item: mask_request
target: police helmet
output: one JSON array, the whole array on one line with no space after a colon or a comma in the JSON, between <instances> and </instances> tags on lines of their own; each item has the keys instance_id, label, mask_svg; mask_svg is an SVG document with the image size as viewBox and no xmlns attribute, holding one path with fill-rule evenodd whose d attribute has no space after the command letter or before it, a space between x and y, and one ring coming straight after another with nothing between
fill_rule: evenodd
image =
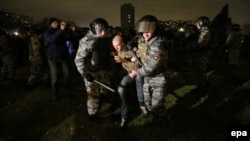
<instances>
[{"instance_id":1,"label":"police helmet","mask_svg":"<svg viewBox=\"0 0 250 141\"><path fill-rule=\"evenodd\" d=\"M197 35L198 31L198 29L195 25L191 24L187 25L187 30L185 32L185 37L188 38L194 35Z\"/></svg>"},{"instance_id":2,"label":"police helmet","mask_svg":"<svg viewBox=\"0 0 250 141\"><path fill-rule=\"evenodd\" d=\"M155 16L151 15L146 15L142 17L137 23L136 27L136 31L139 33L146 33L144 32L155 33L157 31L158 27L158 20Z\"/></svg>"},{"instance_id":3,"label":"police helmet","mask_svg":"<svg viewBox=\"0 0 250 141\"><path fill-rule=\"evenodd\" d=\"M197 22L200 27L207 26L208 26L210 22L208 17L206 16L202 16L198 18L196 24Z\"/></svg>"},{"instance_id":4,"label":"police helmet","mask_svg":"<svg viewBox=\"0 0 250 141\"><path fill-rule=\"evenodd\" d=\"M99 18L95 19L90 25L90 28L93 33L98 36L99 36L102 30L107 30L108 26L109 26L107 21L105 19L101 18Z\"/></svg>"}]
</instances>

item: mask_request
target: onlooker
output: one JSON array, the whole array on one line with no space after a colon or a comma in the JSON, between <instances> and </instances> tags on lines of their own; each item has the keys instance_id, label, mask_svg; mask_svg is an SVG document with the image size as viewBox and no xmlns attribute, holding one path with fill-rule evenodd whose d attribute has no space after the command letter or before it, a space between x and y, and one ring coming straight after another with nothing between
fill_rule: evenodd
<instances>
[{"instance_id":1,"label":"onlooker","mask_svg":"<svg viewBox=\"0 0 250 141\"><path fill-rule=\"evenodd\" d=\"M67 41L67 45L69 53L70 67L75 70L76 70L76 69L74 61L76 54L77 48L78 50L79 44L80 36L77 30L76 24L73 22L68 22L67 25L67 32L68 32L70 36L70 40Z\"/></svg>"},{"instance_id":2,"label":"onlooker","mask_svg":"<svg viewBox=\"0 0 250 141\"><path fill-rule=\"evenodd\" d=\"M51 18L49 24L50 26L48 30L46 30L44 34L47 44L46 49L47 47L46 54L48 59L48 63L50 71L50 75L52 88L52 92L57 100L58 100L62 97L59 93L59 78L58 76L60 67L61 67L63 75L64 83L65 87L69 85L69 65L68 67L69 59L69 53L66 45L66 41L69 40L69 35L64 31L66 26L66 22L62 21L59 26L59 22L57 18Z\"/></svg>"}]
</instances>

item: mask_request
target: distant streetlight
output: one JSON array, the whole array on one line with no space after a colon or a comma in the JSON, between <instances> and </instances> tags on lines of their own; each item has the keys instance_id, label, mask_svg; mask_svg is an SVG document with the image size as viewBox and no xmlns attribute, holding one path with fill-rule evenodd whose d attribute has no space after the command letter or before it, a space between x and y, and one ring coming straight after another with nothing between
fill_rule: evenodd
<instances>
[{"instance_id":1,"label":"distant streetlight","mask_svg":"<svg viewBox=\"0 0 250 141\"><path fill-rule=\"evenodd\" d=\"M18 36L20 34L16 31L15 30L14 35Z\"/></svg>"},{"instance_id":2,"label":"distant streetlight","mask_svg":"<svg viewBox=\"0 0 250 141\"><path fill-rule=\"evenodd\" d=\"M185 30L182 26L180 29L179 27L179 32L185 32Z\"/></svg>"}]
</instances>

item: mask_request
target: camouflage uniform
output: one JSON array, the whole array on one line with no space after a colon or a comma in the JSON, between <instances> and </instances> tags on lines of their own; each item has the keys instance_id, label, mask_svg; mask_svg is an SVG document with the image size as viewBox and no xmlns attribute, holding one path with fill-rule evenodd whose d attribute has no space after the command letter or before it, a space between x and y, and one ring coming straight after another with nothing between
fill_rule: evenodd
<instances>
[{"instance_id":1,"label":"camouflage uniform","mask_svg":"<svg viewBox=\"0 0 250 141\"><path fill-rule=\"evenodd\" d=\"M164 107L164 99L166 87L166 79L164 75L165 70L167 65L168 55L164 39L157 36L156 36L147 41L145 41L143 37L139 38L138 41L138 49L142 64L141 68L137 70L137 77L144 77L144 82L143 86L144 92L144 98L145 104L150 113L155 115L162 116Z\"/></svg>"},{"instance_id":2,"label":"camouflage uniform","mask_svg":"<svg viewBox=\"0 0 250 141\"><path fill-rule=\"evenodd\" d=\"M111 76L110 70L112 69L110 65L111 63L111 59L110 52L112 48L112 43L111 38L107 37L101 38L96 37L92 32L93 31L89 30L86 36L81 39L79 43L79 47L75 58L75 64L79 73L80 73L84 80L87 93L88 97L87 98L87 106L88 114L90 115L94 115L96 114L98 110L100 94L106 94L108 91L104 88L97 84L93 82L88 81L86 78L86 74L91 74L94 78L95 79L105 84L106 85L110 86L111 82L110 81L110 74ZM97 50L98 55L99 53L98 60L98 64L93 66L92 59L94 50Z\"/></svg>"},{"instance_id":3,"label":"camouflage uniform","mask_svg":"<svg viewBox=\"0 0 250 141\"><path fill-rule=\"evenodd\" d=\"M27 85L34 85L35 81L37 81L42 72L43 66L44 68L45 60L45 55L43 51L43 45L44 41L42 39L42 35L37 35L35 34L30 37L29 54L29 59L31 63L31 74L28 79ZM49 78L48 74L45 74L43 77L43 82L47 82Z\"/></svg>"},{"instance_id":4,"label":"camouflage uniform","mask_svg":"<svg viewBox=\"0 0 250 141\"><path fill-rule=\"evenodd\" d=\"M1 35L0 40L0 55L2 58L3 64L1 72L1 76L3 79L7 79L11 80L14 79L15 66L14 63L15 62L14 55L14 50L9 41L9 39L7 35Z\"/></svg>"},{"instance_id":5,"label":"camouflage uniform","mask_svg":"<svg viewBox=\"0 0 250 141\"><path fill-rule=\"evenodd\" d=\"M135 55L131 52L133 51L130 51L125 48L123 50L118 52L118 56L125 59L129 61L130 62L124 63L122 63L123 68L129 73L131 70L137 70L138 68L138 64L139 66L138 62L131 62L131 58L135 57L133 56Z\"/></svg>"}]
</instances>

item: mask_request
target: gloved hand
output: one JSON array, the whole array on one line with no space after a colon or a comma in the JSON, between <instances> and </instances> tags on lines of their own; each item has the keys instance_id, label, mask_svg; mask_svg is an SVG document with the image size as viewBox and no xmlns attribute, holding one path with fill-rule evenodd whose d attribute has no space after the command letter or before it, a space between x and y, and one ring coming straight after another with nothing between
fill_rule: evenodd
<instances>
[{"instance_id":1,"label":"gloved hand","mask_svg":"<svg viewBox=\"0 0 250 141\"><path fill-rule=\"evenodd\" d=\"M94 77L89 73L85 74L85 77L87 81L92 82L94 81Z\"/></svg>"}]
</instances>

